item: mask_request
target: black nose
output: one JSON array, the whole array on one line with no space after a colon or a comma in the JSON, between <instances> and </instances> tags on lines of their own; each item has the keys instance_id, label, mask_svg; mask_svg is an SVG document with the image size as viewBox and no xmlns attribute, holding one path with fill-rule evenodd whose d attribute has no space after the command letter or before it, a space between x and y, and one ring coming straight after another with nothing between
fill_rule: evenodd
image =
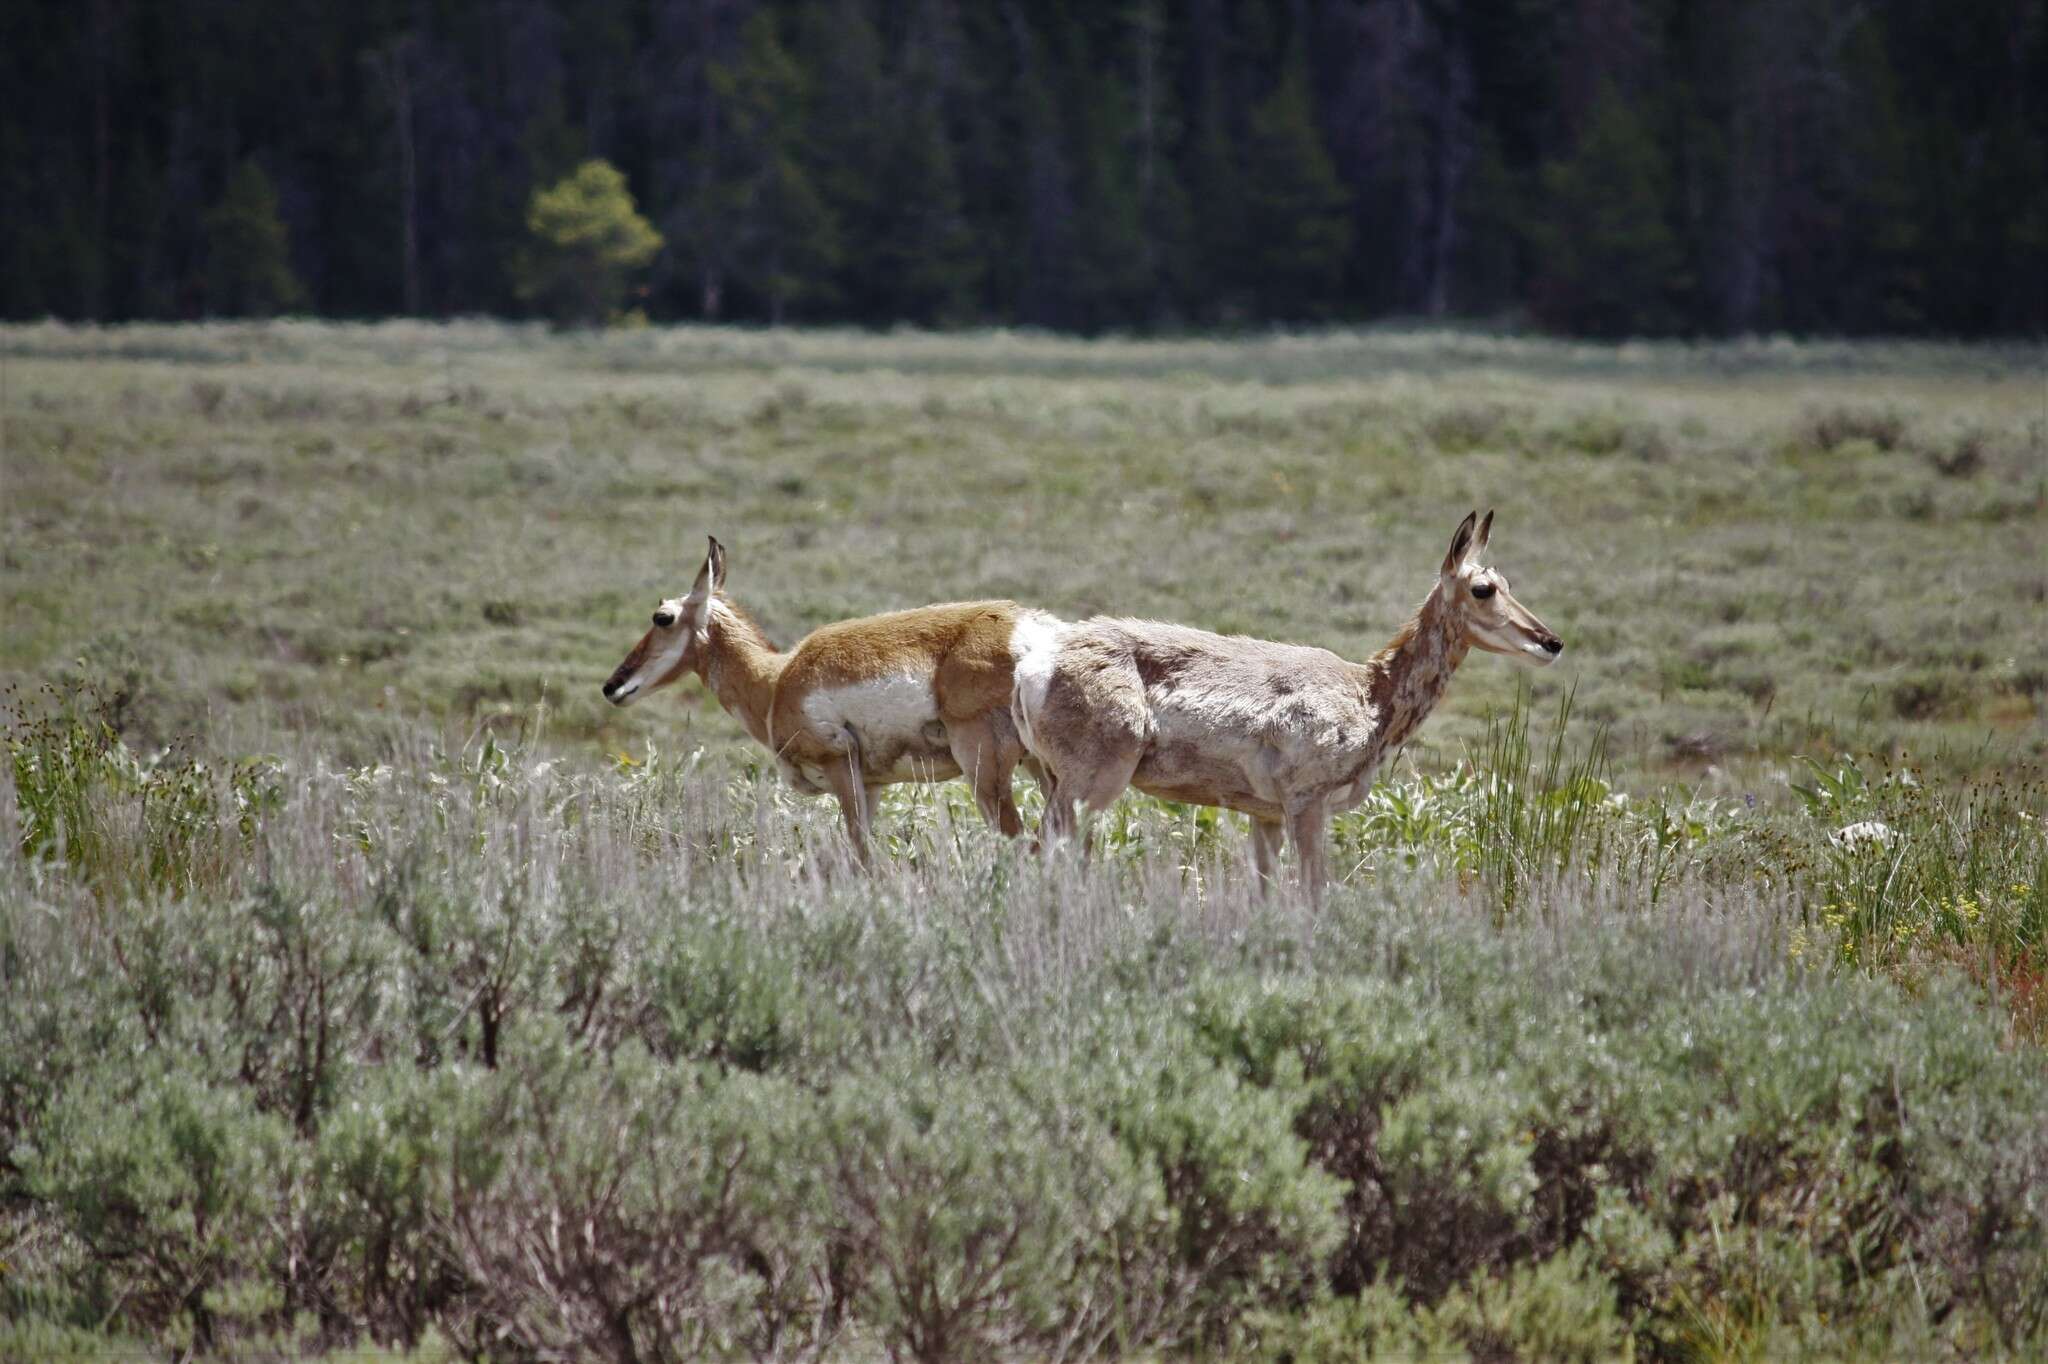
<instances>
[{"instance_id":1,"label":"black nose","mask_svg":"<svg viewBox=\"0 0 2048 1364\"><path fill-rule=\"evenodd\" d=\"M602 693L607 699L611 698L617 689L619 684L617 679L611 679L604 683L602 687Z\"/></svg>"},{"instance_id":2,"label":"black nose","mask_svg":"<svg viewBox=\"0 0 2048 1364\"><path fill-rule=\"evenodd\" d=\"M1548 636L1541 641L1541 647L1554 656L1560 653L1564 647L1561 639L1554 636Z\"/></svg>"}]
</instances>

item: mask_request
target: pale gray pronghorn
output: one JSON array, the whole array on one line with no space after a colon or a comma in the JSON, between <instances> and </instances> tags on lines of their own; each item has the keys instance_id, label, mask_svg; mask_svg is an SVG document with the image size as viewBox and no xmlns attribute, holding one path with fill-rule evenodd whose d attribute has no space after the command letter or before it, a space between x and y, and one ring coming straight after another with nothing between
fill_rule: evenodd
<instances>
[{"instance_id":1,"label":"pale gray pronghorn","mask_svg":"<svg viewBox=\"0 0 2048 1364\"><path fill-rule=\"evenodd\" d=\"M715 537L689 594L660 602L648 631L602 687L605 697L620 707L694 672L754 739L771 748L783 777L800 792L836 795L856 854L867 859L867 831L875 788L892 783L969 777L983 817L1010 837L1023 828L1011 794L1012 773L1026 756L1010 716L1015 652L1055 629L1056 619L1007 601L949 603L835 623L816 630L787 653L777 651L757 624L723 594L725 552Z\"/></svg>"},{"instance_id":2,"label":"pale gray pronghorn","mask_svg":"<svg viewBox=\"0 0 2048 1364\"><path fill-rule=\"evenodd\" d=\"M1482 523L1474 512L1460 524L1430 593L1384 649L1360 664L1323 649L1213 633L1161 622L1097 617L1030 637L1017 659L1013 713L1025 744L1051 780L1045 824L1049 838L1074 831L1076 805L1091 816L1109 806L1127 786L1170 800L1236 809L1251 816L1254 859L1262 882L1271 876L1284 837L1295 839L1301 875L1312 899L1320 900L1327 876L1325 842L1329 817L1362 801L1382 760L1417 729L1444 693L1454 671L1472 646L1543 666L1562 653L1562 641L1512 597L1505 576L1478 563L1493 522L1490 510Z\"/></svg>"}]
</instances>

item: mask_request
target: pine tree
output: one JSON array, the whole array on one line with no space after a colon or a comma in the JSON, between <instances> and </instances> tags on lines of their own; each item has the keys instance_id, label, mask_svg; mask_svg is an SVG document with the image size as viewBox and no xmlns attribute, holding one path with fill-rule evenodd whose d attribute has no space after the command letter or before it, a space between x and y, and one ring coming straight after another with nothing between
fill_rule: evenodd
<instances>
[{"instance_id":1,"label":"pine tree","mask_svg":"<svg viewBox=\"0 0 2048 1364\"><path fill-rule=\"evenodd\" d=\"M1666 220L1667 169L1663 153L1640 114L1609 86L1598 95L1575 153L1542 169L1544 207L1532 233L1537 258L1532 300L1539 320L1550 326L1576 333L1610 336L1668 331L1676 321L1670 299L1682 283L1682 259L1676 237Z\"/></svg>"},{"instance_id":2,"label":"pine tree","mask_svg":"<svg viewBox=\"0 0 2048 1364\"><path fill-rule=\"evenodd\" d=\"M1172 58L1167 39L1172 26L1167 11L1155 0L1139 0L1129 17L1132 42L1133 151L1139 232L1140 271L1143 291L1136 316L1150 322L1176 316L1194 245L1194 230L1188 196L1173 151L1183 136L1180 104L1172 77Z\"/></svg>"},{"instance_id":3,"label":"pine tree","mask_svg":"<svg viewBox=\"0 0 2048 1364\"><path fill-rule=\"evenodd\" d=\"M1519 267L1524 231L1525 195L1523 186L1509 170L1498 143L1490 132L1482 134L1472 168L1460 190L1455 275L1458 284L1451 301L1456 310L1477 315L1495 315L1512 309L1520 298L1521 281Z\"/></svg>"},{"instance_id":4,"label":"pine tree","mask_svg":"<svg viewBox=\"0 0 2048 1364\"><path fill-rule=\"evenodd\" d=\"M526 218L532 240L517 266L519 295L540 307L558 326L600 322L617 315L630 273L648 264L663 246L662 238L638 212L622 173L605 161L592 159L556 185L535 192Z\"/></svg>"},{"instance_id":5,"label":"pine tree","mask_svg":"<svg viewBox=\"0 0 2048 1364\"><path fill-rule=\"evenodd\" d=\"M1246 192L1232 117L1233 102L1225 79L1231 63L1223 8L1218 0L1205 0L1195 7L1191 24L1192 60L1197 76L1187 159L1192 225L1186 300L1189 311L1206 320L1232 321L1242 314L1249 275L1244 250L1248 238Z\"/></svg>"},{"instance_id":6,"label":"pine tree","mask_svg":"<svg viewBox=\"0 0 2048 1364\"><path fill-rule=\"evenodd\" d=\"M887 216L884 239L874 245L885 316L928 323L961 320L971 311L980 264L966 220L950 137L936 99L913 95L901 134L885 170Z\"/></svg>"},{"instance_id":7,"label":"pine tree","mask_svg":"<svg viewBox=\"0 0 2048 1364\"><path fill-rule=\"evenodd\" d=\"M771 319L780 324L790 303L830 292L829 272L838 254L837 230L830 211L812 181L803 147L810 82L780 41L773 16L764 10L752 15L741 31L738 54L730 64L713 64L709 83L727 131L699 229L723 235L734 280L764 300Z\"/></svg>"},{"instance_id":8,"label":"pine tree","mask_svg":"<svg viewBox=\"0 0 2048 1364\"><path fill-rule=\"evenodd\" d=\"M1327 315L1339 293L1351 243L1350 195L1339 178L1313 119L1304 53L1298 42L1291 52L1279 87L1252 112L1244 169L1247 187L1247 237L1245 249L1259 311L1270 317L1297 319Z\"/></svg>"},{"instance_id":9,"label":"pine tree","mask_svg":"<svg viewBox=\"0 0 2048 1364\"><path fill-rule=\"evenodd\" d=\"M1916 216L1912 179L1915 158L1897 99L1896 86L1876 19L1871 19L1854 35L1845 58L1856 74L1849 86L1854 92L1839 168L1845 179L1840 190L1849 210L1843 225L1847 236L1839 317L1849 328L1861 331L1900 332L1922 325L1925 281L1920 272L1921 225Z\"/></svg>"},{"instance_id":10,"label":"pine tree","mask_svg":"<svg viewBox=\"0 0 2048 1364\"><path fill-rule=\"evenodd\" d=\"M832 304L843 316L875 317L882 286L875 276L872 245L880 241L887 209L882 201L885 162L893 140L890 92L881 40L862 0L813 0L798 15L796 58L811 87L802 142L809 179L844 248L835 256L823 278L812 282L812 298Z\"/></svg>"},{"instance_id":11,"label":"pine tree","mask_svg":"<svg viewBox=\"0 0 2048 1364\"><path fill-rule=\"evenodd\" d=\"M1093 330L1144 314L1153 283L1148 276L1141 180L1133 155L1131 101L1124 83L1114 75L1088 76L1085 66L1076 73L1077 151L1077 228L1072 272L1076 307L1073 322Z\"/></svg>"},{"instance_id":12,"label":"pine tree","mask_svg":"<svg viewBox=\"0 0 2048 1364\"><path fill-rule=\"evenodd\" d=\"M1933 0L1739 0L1719 6L1664 0L1115 0L493 0L492 4L74 0L0 8L0 316L116 319L317 305L340 315L606 307L539 298L526 219L532 193L595 154L626 171L668 241L647 307L660 316L796 316L875 323L993 318L1086 328L1394 311L1527 311L1540 323L1602 333L1671 329L2033 334L2048 326L2048 34L2040 0L1957 6Z\"/></svg>"},{"instance_id":13,"label":"pine tree","mask_svg":"<svg viewBox=\"0 0 2048 1364\"><path fill-rule=\"evenodd\" d=\"M971 316L983 264L965 212L964 195L944 99L949 88L941 57L956 37L941 6L927 6L907 36L897 81L899 93L881 176L879 239L871 246L883 317L926 323L958 322Z\"/></svg>"},{"instance_id":14,"label":"pine tree","mask_svg":"<svg viewBox=\"0 0 2048 1364\"><path fill-rule=\"evenodd\" d=\"M291 268L287 228L279 216L277 191L261 167L253 159L243 161L231 176L221 199L205 214L207 310L217 316L269 316L302 303L303 292Z\"/></svg>"},{"instance_id":15,"label":"pine tree","mask_svg":"<svg viewBox=\"0 0 2048 1364\"><path fill-rule=\"evenodd\" d=\"M1054 42L1046 43L1017 10L1008 14L1017 84L1015 113L1022 187L1021 266L1012 306L1023 323L1046 327L1073 327L1088 287L1077 267L1077 247L1086 230L1082 206L1078 203L1068 146L1067 106L1059 88L1058 52L1073 35L1054 22Z\"/></svg>"},{"instance_id":16,"label":"pine tree","mask_svg":"<svg viewBox=\"0 0 2048 1364\"><path fill-rule=\"evenodd\" d=\"M1994 236L1989 263L1979 263L1979 270L2000 283L1990 313L1978 324L2000 332L2039 335L2048 327L2048 127L2016 110L1993 126L1983 163L1990 169L1980 176L1980 192L1989 204Z\"/></svg>"}]
</instances>

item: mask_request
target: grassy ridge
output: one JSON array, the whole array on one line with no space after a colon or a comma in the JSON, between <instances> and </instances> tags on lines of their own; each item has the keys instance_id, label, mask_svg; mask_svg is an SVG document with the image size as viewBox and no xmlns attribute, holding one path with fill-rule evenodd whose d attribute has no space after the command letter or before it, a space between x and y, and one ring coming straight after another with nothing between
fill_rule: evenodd
<instances>
[{"instance_id":1,"label":"grassy ridge","mask_svg":"<svg viewBox=\"0 0 2048 1364\"><path fill-rule=\"evenodd\" d=\"M5 330L7 768L0 782L0 1358L308 1357L911 1359L2032 1357L2048 1347L2048 795L2044 788L2039 352L1930 347L1588 348L1452 335L1347 335L1236 343L667 332L561 339L497 326ZM1400 767L1332 831L1341 884L1323 915L1255 892L1237 817L1130 798L1107 819L1094 863L1036 859L988 834L959 784L889 792L876 874L850 868L830 809L774 785L758 753L697 693L617 713L594 688L715 530L733 549L734 592L787 636L832 617L950 595L1011 594L1065 611L1148 612L1364 652L1420 594L1458 513L1500 504L1499 562L1571 647L1562 681L1475 659Z\"/></svg>"}]
</instances>

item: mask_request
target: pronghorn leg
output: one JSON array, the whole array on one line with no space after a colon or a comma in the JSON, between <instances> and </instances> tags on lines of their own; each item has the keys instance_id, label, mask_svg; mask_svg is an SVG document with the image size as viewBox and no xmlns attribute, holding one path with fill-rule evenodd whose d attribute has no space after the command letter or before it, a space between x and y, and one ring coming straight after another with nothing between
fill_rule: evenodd
<instances>
[{"instance_id":1,"label":"pronghorn leg","mask_svg":"<svg viewBox=\"0 0 2048 1364\"><path fill-rule=\"evenodd\" d=\"M1251 822L1251 839L1254 868L1261 893L1265 893L1274 878L1278 858L1285 836L1285 827L1281 821L1252 817Z\"/></svg>"},{"instance_id":2,"label":"pronghorn leg","mask_svg":"<svg viewBox=\"0 0 2048 1364\"><path fill-rule=\"evenodd\" d=\"M994 726L985 721L949 724L948 731L952 755L973 788L977 804L985 820L1008 837L1016 837L1023 831L1022 821L1011 794L1011 774L1022 748L1013 744L1009 753Z\"/></svg>"},{"instance_id":3,"label":"pronghorn leg","mask_svg":"<svg viewBox=\"0 0 2048 1364\"><path fill-rule=\"evenodd\" d=\"M1045 790L1045 812L1041 833L1041 846L1047 848L1071 838L1078 824L1074 805L1057 782L1049 778Z\"/></svg>"},{"instance_id":4,"label":"pronghorn leg","mask_svg":"<svg viewBox=\"0 0 2048 1364\"><path fill-rule=\"evenodd\" d=\"M1130 784L1142 753L1140 745L1134 739L1128 745L1100 756L1099 760L1077 772L1068 772L1058 779L1056 791L1059 806L1067 817L1062 834L1074 833L1076 820L1088 830L1083 849L1084 857L1093 850L1092 828L1095 817L1108 809Z\"/></svg>"},{"instance_id":5,"label":"pronghorn leg","mask_svg":"<svg viewBox=\"0 0 2048 1364\"><path fill-rule=\"evenodd\" d=\"M1109 807L1129 785L1144 754L1151 725L1142 684L1134 668L1113 668L1091 671L1057 669L1027 714L1019 713L1020 726L1029 733L1031 753L1053 778L1047 794L1047 832L1052 840L1068 837Z\"/></svg>"},{"instance_id":6,"label":"pronghorn leg","mask_svg":"<svg viewBox=\"0 0 2048 1364\"><path fill-rule=\"evenodd\" d=\"M1288 812L1287 831L1295 844L1301 881L1311 903L1320 906L1327 881L1327 812L1320 800Z\"/></svg>"},{"instance_id":7,"label":"pronghorn leg","mask_svg":"<svg viewBox=\"0 0 2048 1364\"><path fill-rule=\"evenodd\" d=\"M832 792L839 802L848 837L856 857L864 866L870 864L868 837L870 790L865 784L859 738L850 728L842 731L848 747L844 757L825 766Z\"/></svg>"},{"instance_id":8,"label":"pronghorn leg","mask_svg":"<svg viewBox=\"0 0 2048 1364\"><path fill-rule=\"evenodd\" d=\"M1032 853L1041 853L1060 835L1057 820L1060 811L1065 810L1069 817L1068 824L1071 828L1071 810L1059 796L1058 784L1053 773L1035 758L1029 758L1026 763L1040 789L1042 800L1041 824L1031 844Z\"/></svg>"}]
</instances>

